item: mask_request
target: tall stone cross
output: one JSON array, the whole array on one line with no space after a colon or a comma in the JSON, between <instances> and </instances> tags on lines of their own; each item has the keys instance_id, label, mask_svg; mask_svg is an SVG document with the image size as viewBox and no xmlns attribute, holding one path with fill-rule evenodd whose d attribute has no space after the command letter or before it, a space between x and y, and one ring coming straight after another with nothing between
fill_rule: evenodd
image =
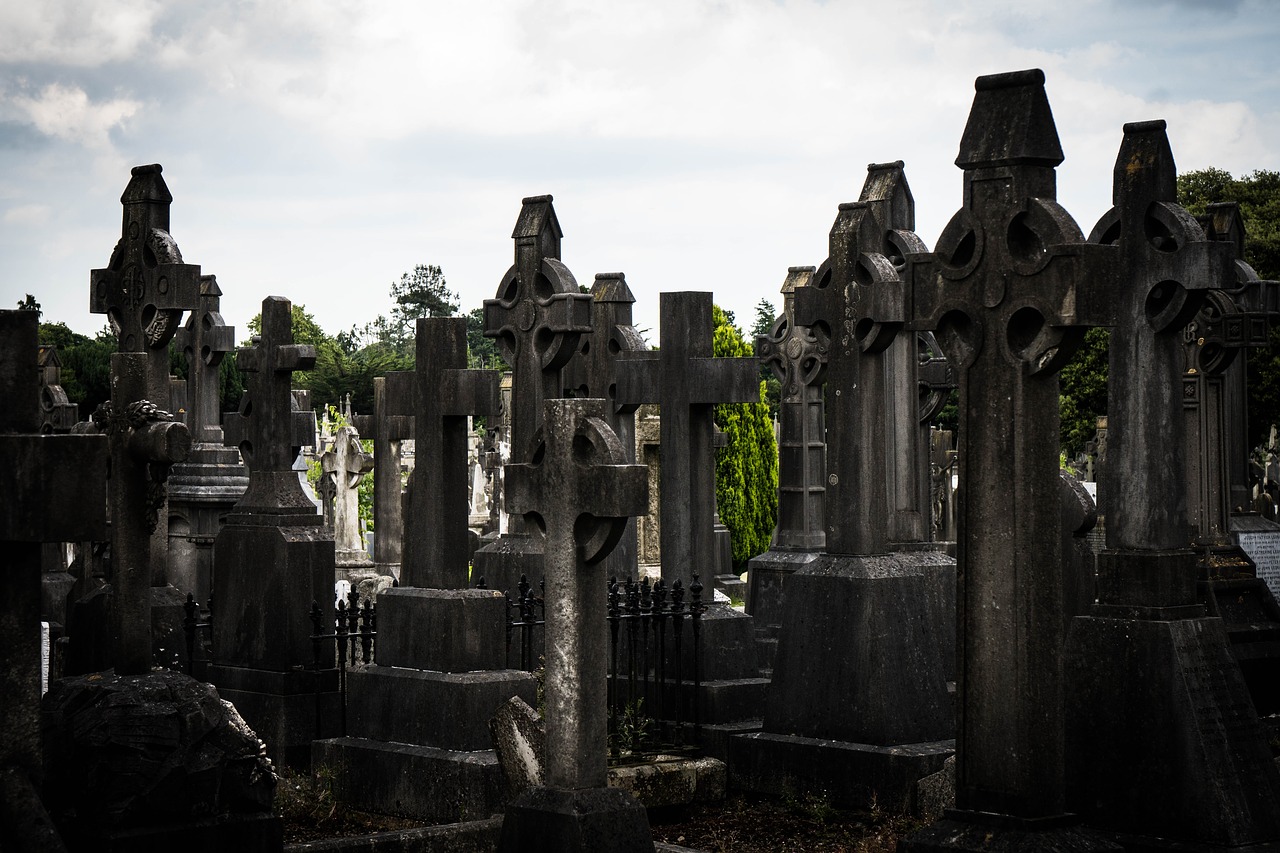
<instances>
[{"instance_id":1,"label":"tall stone cross","mask_svg":"<svg viewBox=\"0 0 1280 853\"><path fill-rule=\"evenodd\" d=\"M572 800L572 792L607 789L607 632L604 560L622 535L627 518L646 512L648 496L647 468L627 462L629 455L608 424L612 402L591 398L546 401L541 446L529 463L506 466L508 509L534 522L545 534L547 620L545 788ZM629 800L610 793L621 813L610 829L611 849L631 850L637 847L616 839L633 831L648 846L652 845L642 814ZM514 806L518 822L526 819L520 800ZM504 839L521 834L504 826ZM575 849L553 844L554 849Z\"/></svg>"},{"instance_id":2,"label":"tall stone cross","mask_svg":"<svg viewBox=\"0 0 1280 853\"><path fill-rule=\"evenodd\" d=\"M496 298L484 300L484 336L493 338L513 372L512 431L512 458L518 462L528 461L534 435L541 424L543 401L558 398L562 392L560 372L576 352L580 335L591 333L591 296L580 292L574 276L560 260L561 229L552 204L552 195L525 198L512 236L515 242L515 262L500 282ZM519 532L518 525L513 518L513 532Z\"/></svg>"},{"instance_id":3,"label":"tall stone cross","mask_svg":"<svg viewBox=\"0 0 1280 853\"><path fill-rule=\"evenodd\" d=\"M185 264L170 231L170 207L172 200L159 164L133 167L132 176L121 198L123 209L122 233L106 268L91 271L90 313L105 314L117 335L120 352L147 352L153 354L148 390L143 396L154 401L167 400L168 362L165 348L179 328L182 311L198 309L200 298L200 266Z\"/></svg>"},{"instance_id":4,"label":"tall stone cross","mask_svg":"<svg viewBox=\"0 0 1280 853\"><path fill-rule=\"evenodd\" d=\"M681 292L660 294L660 350L630 354L619 361L617 402L625 405L658 403L661 417L660 534L663 576L670 580L714 566L713 530L715 510L714 405L718 403L753 402L759 401L759 369L755 358L712 358L713 304L710 292Z\"/></svg>"},{"instance_id":5,"label":"tall stone cross","mask_svg":"<svg viewBox=\"0 0 1280 853\"><path fill-rule=\"evenodd\" d=\"M632 308L635 298L622 273L601 273L596 275L591 292L593 334L582 336L578 353L564 369L565 396L602 398L610 400L609 422L628 454L628 461L634 461L636 404L617 403L618 361L629 353L648 351L649 347L632 323ZM609 559L609 575L621 578L636 578L638 554L634 519L628 519L627 531Z\"/></svg>"},{"instance_id":6,"label":"tall stone cross","mask_svg":"<svg viewBox=\"0 0 1280 853\"><path fill-rule=\"evenodd\" d=\"M414 415L394 415L389 412L385 377L374 377L374 415L355 415L352 422L361 435L373 441L376 466L374 470L374 561L381 565L397 566L402 562L404 526L401 473L401 441L414 438Z\"/></svg>"},{"instance_id":7,"label":"tall stone cross","mask_svg":"<svg viewBox=\"0 0 1280 853\"><path fill-rule=\"evenodd\" d=\"M0 470L0 538L6 558L0 577L0 639L7 662L0 669L0 716L6 722L0 730L0 766L7 775L15 770L39 789L43 775L40 720L41 674L41 542L106 540L106 486L108 471L108 440L102 436L85 434L64 435L42 434L39 410L40 379L36 368L38 313L29 311L0 311L0 395L6 403L0 410L0 457L5 460ZM9 838L23 849L55 849L37 841Z\"/></svg>"},{"instance_id":8,"label":"tall stone cross","mask_svg":"<svg viewBox=\"0 0 1280 853\"><path fill-rule=\"evenodd\" d=\"M795 321L795 293L811 285L815 269L811 266L790 267L781 290L784 299L783 312L776 320L769 333L756 337L756 353L778 378L781 383L779 491L778 520L773 545L780 548L819 551L825 547L824 519L826 450L824 393L821 381L826 372L827 344L820 341L809 326Z\"/></svg>"},{"instance_id":9,"label":"tall stone cross","mask_svg":"<svg viewBox=\"0 0 1280 853\"><path fill-rule=\"evenodd\" d=\"M1071 356L1088 325L1106 325L1112 320L1102 298L1112 249L1086 245L1077 225L1056 202L1055 168L1063 158L1040 70L980 77L956 162L965 172L964 205L946 227L933 254L908 254L903 289L882 289L897 303L870 305L863 337L874 341L879 327L907 320L912 328L935 330L955 368L960 390L959 477L963 494L957 546L959 658L958 665L957 809L1033 819L1064 814L1063 750L1061 498L1058 465L1058 370Z\"/></svg>"},{"instance_id":10,"label":"tall stone cross","mask_svg":"<svg viewBox=\"0 0 1280 853\"><path fill-rule=\"evenodd\" d=\"M466 318L444 318L420 318L417 322L415 371L389 373L386 380L387 412L394 416L414 416L416 466L412 478L405 522L405 535L401 582L405 586L436 589L462 589L468 586L467 524L468 520L467 417L498 415L498 374L491 370L467 370Z\"/></svg>"},{"instance_id":11,"label":"tall stone cross","mask_svg":"<svg viewBox=\"0 0 1280 853\"><path fill-rule=\"evenodd\" d=\"M364 545L361 539L359 523L358 486L368 473L374 470L375 460L373 455L364 451L359 433L355 427L348 425L339 428L335 434L332 448L321 456L322 472L334 486L334 507L332 524L334 529L336 559L338 563L367 562Z\"/></svg>"},{"instance_id":12,"label":"tall stone cross","mask_svg":"<svg viewBox=\"0 0 1280 853\"><path fill-rule=\"evenodd\" d=\"M314 368L316 354L314 346L294 344L291 323L291 302L284 297L270 296L262 302L261 335L255 336L253 346L239 349L236 354L237 368L247 374L247 388L238 415L228 415L224 427L224 442L239 448L250 473L249 486L233 511L238 515L290 516L289 524L318 524L322 521L304 492L292 466L298 447L314 443L314 414L298 411L291 390L292 372Z\"/></svg>"},{"instance_id":13,"label":"tall stone cross","mask_svg":"<svg viewBox=\"0 0 1280 853\"><path fill-rule=\"evenodd\" d=\"M900 286L899 272L907 255L924 251L924 244L913 232L913 201L899 162L871 166L859 202L842 204L830 234L830 256L815 272L813 285L796 295L796 321L811 327L828 348L826 375L826 415L829 432L841 438L827 447L826 550L830 554L869 555L890 551L890 540L921 541L928 509L918 505L915 471L918 462L917 355L915 341L895 328L868 326L866 308L876 291ZM898 516L911 513L905 526Z\"/></svg>"},{"instance_id":14,"label":"tall stone cross","mask_svg":"<svg viewBox=\"0 0 1280 853\"><path fill-rule=\"evenodd\" d=\"M1176 203L1176 172L1163 121L1127 124L1114 172L1114 205L1093 230L1089 241L1115 246L1118 254L1106 292L1117 308L1109 351L1108 457L1098 489L1107 521L1107 547L1097 558L1097 607L1071 624L1067 658L1071 681L1068 738L1069 806L1099 828L1181 841L1214 842L1227 846L1275 838L1280 831L1279 780L1220 619L1206 619L1197 598L1196 553L1190 546L1186 512L1186 422L1183 416L1183 330L1211 288L1235 288L1236 270L1231 245L1208 239L1195 219ZM1150 786L1136 792L1128 775L1134 766L1162 767Z\"/></svg>"},{"instance_id":15,"label":"tall stone cross","mask_svg":"<svg viewBox=\"0 0 1280 853\"><path fill-rule=\"evenodd\" d=\"M235 349L233 326L226 324L220 313L220 298L222 293L214 275L201 275L200 280L200 294L199 307L191 313L185 326L176 333L175 342L186 358L188 366L186 422L196 444L222 444L219 368L224 356Z\"/></svg>"}]
</instances>

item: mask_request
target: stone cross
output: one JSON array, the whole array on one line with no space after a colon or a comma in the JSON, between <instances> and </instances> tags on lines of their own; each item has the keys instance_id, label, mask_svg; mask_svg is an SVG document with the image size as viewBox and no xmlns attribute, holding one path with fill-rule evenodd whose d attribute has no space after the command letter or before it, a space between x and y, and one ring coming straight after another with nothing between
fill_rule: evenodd
<instances>
[{"instance_id":1,"label":"stone cross","mask_svg":"<svg viewBox=\"0 0 1280 853\"><path fill-rule=\"evenodd\" d=\"M506 466L508 511L532 521L545 535L547 649L546 654L546 786L562 790L604 788L607 783L607 632L604 559L621 538L627 518L641 514L647 507L648 481L646 467L627 463L629 455L608 423L612 402L590 398L546 401L541 445L531 462Z\"/></svg>"},{"instance_id":2,"label":"stone cross","mask_svg":"<svg viewBox=\"0 0 1280 853\"><path fill-rule=\"evenodd\" d=\"M385 377L374 377L374 415L355 415L352 422L361 435L373 441L375 466L374 471L374 561L381 565L397 566L401 563L404 531L401 472L401 441L414 437L414 419L412 415L394 415L389 413Z\"/></svg>"},{"instance_id":3,"label":"stone cross","mask_svg":"<svg viewBox=\"0 0 1280 853\"><path fill-rule=\"evenodd\" d=\"M337 429L332 446L321 458L323 475L334 486L334 499L333 524L337 562L368 562L360 533L358 487L367 474L374 469L375 459L373 455L364 451L358 430L348 425Z\"/></svg>"},{"instance_id":4,"label":"stone cross","mask_svg":"<svg viewBox=\"0 0 1280 853\"><path fill-rule=\"evenodd\" d=\"M618 360L628 353L649 351L649 347L632 323L632 308L635 298L622 273L601 273L596 275L591 293L593 334L582 337L577 354L564 369L565 396L605 398L612 402L609 423L629 453L628 461L634 461L636 405L617 403ZM609 559L610 577L633 578L637 576L637 547L634 519L628 521L628 530Z\"/></svg>"},{"instance_id":5,"label":"stone cross","mask_svg":"<svg viewBox=\"0 0 1280 853\"><path fill-rule=\"evenodd\" d=\"M498 412L498 377L495 371L466 369L466 318L444 318L420 318L417 322L415 371L388 373L386 385L387 411L394 416L414 416L416 463L409 491L401 581L404 586L438 589L462 589L468 587L467 418L475 415L496 416Z\"/></svg>"},{"instance_id":6,"label":"stone cross","mask_svg":"<svg viewBox=\"0 0 1280 853\"><path fill-rule=\"evenodd\" d=\"M956 163L965 171L964 205L946 227L933 254L908 254L902 289L883 289L897 304L870 304L863 329L850 330L861 339L875 341L883 328L907 320L913 328L935 330L956 371L960 389L959 477L964 491L957 544L959 657L958 668L957 809L1032 818L1060 817L1065 811L1063 753L1061 487L1058 469L1058 370L1071 356L1088 325L1107 325L1112 318L1099 301L1112 249L1086 245L1077 225L1056 202L1055 167L1063 159L1040 70L980 77Z\"/></svg>"},{"instance_id":7,"label":"stone cross","mask_svg":"<svg viewBox=\"0 0 1280 853\"><path fill-rule=\"evenodd\" d=\"M809 326L797 323L794 311L795 293L811 284L815 267L790 267L782 288L785 307L768 334L756 337L756 353L781 382L779 490L778 521L773 543L778 548L820 551L825 547L824 514L826 452L824 395L821 380L825 372L827 346L818 339Z\"/></svg>"},{"instance_id":8,"label":"stone cross","mask_svg":"<svg viewBox=\"0 0 1280 853\"><path fill-rule=\"evenodd\" d=\"M314 443L314 415L310 412L298 412L290 385L293 371L314 368L316 355L314 346L294 344L291 323L291 304L287 298L271 296L262 301L261 334L255 337L253 346L239 349L236 354L237 367L247 375L247 387L238 415L229 415L224 426L225 443L239 448L250 473L249 487L236 506L236 513L315 517L315 522L295 520L290 523L320 523L314 506L304 493L292 467L298 447Z\"/></svg>"},{"instance_id":9,"label":"stone cross","mask_svg":"<svg viewBox=\"0 0 1280 853\"><path fill-rule=\"evenodd\" d=\"M170 233L170 207L172 200L159 164L133 167L131 180L122 195L123 215L122 236L113 251L107 267L91 271L90 313L105 314L118 338L119 352L147 352L153 355L146 398L167 403L168 360L165 348L178 330L182 311L198 309L200 294L200 266L183 263L181 253Z\"/></svg>"},{"instance_id":10,"label":"stone cross","mask_svg":"<svg viewBox=\"0 0 1280 853\"><path fill-rule=\"evenodd\" d=\"M500 282L496 298L484 300L484 336L493 338L513 372L513 395L511 419L513 459L527 462L534 435L541 422L543 401L561 396L560 371L577 351L580 335L591 333L591 296L580 292L572 273L559 259L562 234L552 203L551 195L523 198L522 208L512 235L515 242L515 262Z\"/></svg>"},{"instance_id":11,"label":"stone cross","mask_svg":"<svg viewBox=\"0 0 1280 853\"><path fill-rule=\"evenodd\" d=\"M1244 229L1237 204L1212 204L1200 222L1207 236L1232 256L1233 280L1230 287L1209 291L1198 313L1183 330L1184 366L1182 397L1186 419L1188 516L1196 529L1195 544L1215 550L1215 574L1230 575L1230 568L1239 567L1237 559L1224 560L1225 551L1235 551L1229 528L1230 511L1247 503L1243 493L1247 475L1236 470L1247 458L1242 424L1232 424L1231 413L1245 409L1246 395L1242 357L1249 347L1267 346L1269 327L1276 315L1275 301L1280 285L1259 279L1255 270L1242 260Z\"/></svg>"},{"instance_id":12,"label":"stone cross","mask_svg":"<svg viewBox=\"0 0 1280 853\"><path fill-rule=\"evenodd\" d=\"M107 439L99 435L42 435L39 411L40 378L37 369L37 313L28 311L0 311L0 394L7 404L0 409L0 458L5 460L0 470L0 535L6 562L0 574L0 641L6 662L0 668L0 767L6 775L5 797L13 796L12 774L23 776L38 792L43 778L40 717L41 679L41 542L106 540L106 486L108 471ZM18 849L56 849L45 840L8 836ZM35 823L24 819L17 826Z\"/></svg>"},{"instance_id":13,"label":"stone cross","mask_svg":"<svg viewBox=\"0 0 1280 853\"><path fill-rule=\"evenodd\" d=\"M219 367L226 353L234 351L234 327L226 324L220 313L220 298L222 293L214 275L201 275L200 280L200 294L199 307L191 313L185 326L176 333L175 342L184 355L188 364L187 387L187 411L186 422L196 444L221 444L223 440L219 405L220 391Z\"/></svg>"},{"instance_id":14,"label":"stone cross","mask_svg":"<svg viewBox=\"0 0 1280 853\"><path fill-rule=\"evenodd\" d=\"M714 404L759 401L759 370L755 358L712 358L712 294L708 292L661 293L660 297L661 326L659 351L632 353L619 361L617 401L624 404L658 403L660 407L662 462L660 476L662 575L669 580L714 566L713 531L715 510L714 427Z\"/></svg>"}]
</instances>

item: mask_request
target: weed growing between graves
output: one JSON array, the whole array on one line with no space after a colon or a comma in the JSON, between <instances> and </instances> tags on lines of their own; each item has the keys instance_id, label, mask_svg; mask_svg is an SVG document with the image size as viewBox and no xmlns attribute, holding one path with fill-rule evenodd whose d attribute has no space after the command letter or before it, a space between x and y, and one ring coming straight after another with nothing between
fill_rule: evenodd
<instances>
[{"instance_id":1,"label":"weed growing between graves","mask_svg":"<svg viewBox=\"0 0 1280 853\"><path fill-rule=\"evenodd\" d=\"M313 841L329 838L359 836L380 832L408 829L425 825L419 821L368 813L353 809L338 802L332 792L333 774L331 770L322 770L314 776L299 774L287 769L281 769L273 809L284 820L284 839L286 843Z\"/></svg>"}]
</instances>

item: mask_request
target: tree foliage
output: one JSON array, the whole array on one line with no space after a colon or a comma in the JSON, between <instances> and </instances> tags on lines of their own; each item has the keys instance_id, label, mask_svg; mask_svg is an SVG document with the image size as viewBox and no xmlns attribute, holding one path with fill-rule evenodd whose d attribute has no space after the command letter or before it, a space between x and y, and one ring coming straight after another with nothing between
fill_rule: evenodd
<instances>
[{"instance_id":1,"label":"tree foliage","mask_svg":"<svg viewBox=\"0 0 1280 853\"><path fill-rule=\"evenodd\" d=\"M768 549L777 518L778 454L768 406L764 403L722 404L715 406L715 422L728 438L727 446L716 451L716 500L721 520L731 531L734 564L740 566L753 556ZM744 338L742 331L734 325L732 315L716 306L712 308L714 321L713 354L717 357L747 357L753 355L753 347Z\"/></svg>"},{"instance_id":2,"label":"tree foliage","mask_svg":"<svg viewBox=\"0 0 1280 853\"><path fill-rule=\"evenodd\" d=\"M57 346L61 368L61 384L70 401L79 404L79 420L86 420L98 406L110 398L110 357L118 349L115 337L106 327L93 338L74 332L62 322L39 324L38 337L40 344Z\"/></svg>"},{"instance_id":3,"label":"tree foliage","mask_svg":"<svg viewBox=\"0 0 1280 853\"><path fill-rule=\"evenodd\" d=\"M1094 438L1097 430L1097 418L1107 413L1107 390L1109 329L1093 328L1086 333L1084 342L1073 358L1060 372L1060 448L1069 461L1084 449L1086 443Z\"/></svg>"}]
</instances>

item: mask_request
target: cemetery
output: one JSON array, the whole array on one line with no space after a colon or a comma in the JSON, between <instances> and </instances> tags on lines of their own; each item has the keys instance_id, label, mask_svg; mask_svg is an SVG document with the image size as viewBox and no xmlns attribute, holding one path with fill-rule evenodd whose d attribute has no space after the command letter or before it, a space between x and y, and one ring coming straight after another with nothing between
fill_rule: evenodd
<instances>
[{"instance_id":1,"label":"cemetery","mask_svg":"<svg viewBox=\"0 0 1280 853\"><path fill-rule=\"evenodd\" d=\"M419 315L407 329L410 368L380 371L364 400L315 398L297 379L318 366L317 348L299 337L290 286L224 281L184 258L169 226L174 200L159 164L134 167L123 192L120 240L89 278L89 309L113 330L109 399L87 412L60 385L58 348L41 343L37 311L0 311L0 453L8 481L0 523L9 551L0 598L0 851L547 851L850 850L959 851L1280 851L1280 441L1248 447L1245 364L1280 319L1280 286L1249 266L1239 205L1217 201L1198 217L1182 207L1167 123L1142 116L1120 128L1111 208L1087 233L1057 200L1057 167L1065 160L1041 70L979 76L956 159L963 187L954 215L932 245L918 233L907 163L887 160L835 180L826 258L760 275L781 280L782 310L738 351L722 352L715 294L599 272L585 287L562 259L563 232L552 195L523 198L511 237L515 258L479 314L499 363L477 357L465 316ZM1109 330L1106 416L1079 459L1061 449L1060 378L1097 329ZM736 561L724 460L746 447L758 461L736 475L769 497L769 542ZM223 321L219 300L230 288L253 288L262 308L249 336ZM632 323L638 301L660 306L656 343ZM768 377L778 385L773 427L754 431L743 412L768 412ZM232 366L245 383L237 406L226 406L225 375Z\"/></svg>"}]
</instances>

